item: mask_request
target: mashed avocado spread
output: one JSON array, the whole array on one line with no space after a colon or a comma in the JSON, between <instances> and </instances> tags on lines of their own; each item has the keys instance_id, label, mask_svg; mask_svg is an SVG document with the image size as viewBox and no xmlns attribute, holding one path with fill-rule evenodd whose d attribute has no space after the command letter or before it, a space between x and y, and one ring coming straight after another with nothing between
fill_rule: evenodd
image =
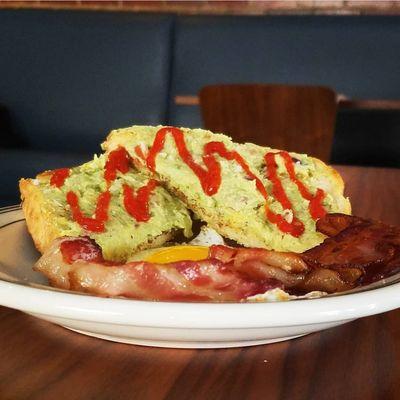
<instances>
[{"instance_id":1,"label":"mashed avocado spread","mask_svg":"<svg viewBox=\"0 0 400 400\"><path fill-rule=\"evenodd\" d=\"M309 212L309 201L304 199L295 183L291 180L280 156L276 156L277 173L287 196L292 204L293 210L284 209L274 196L272 183L267 177L264 157L267 152L278 152L276 150L247 143L243 144L235 143L227 136L200 129L180 128L184 133L186 146L194 161L199 165L203 165L204 146L211 141L222 142L228 150L238 152L247 163L252 171L262 182L268 194L268 208L277 214L283 215L288 222L292 220L294 215L304 224L304 232L299 238L284 233L266 218L265 209L265 200L256 187L256 182L247 177L241 166L220 156L216 156L221 168L222 181L217 193L211 196L205 194L198 178L180 156L172 135L166 136L162 151L157 154L155 162L157 176L166 186L169 191L183 200L186 206L220 234L248 247L260 247L277 250L301 252L316 245L322 241L324 236L316 231L316 223ZM326 212L350 213L350 203L343 195L343 181L335 171L320 161L302 154L290 153L295 163L295 174L308 189L313 196L320 187L325 193L322 204ZM119 146L124 146L135 157L134 150L138 145L145 154L152 146L157 133L163 127L133 126L129 128L114 130L102 147L107 151L111 151ZM142 170L148 173L145 163Z\"/></svg>"},{"instance_id":2,"label":"mashed avocado spread","mask_svg":"<svg viewBox=\"0 0 400 400\"><path fill-rule=\"evenodd\" d=\"M177 231L182 231L186 237L191 236L191 219L188 211L182 202L170 194L162 186L157 186L150 196L149 207L151 217L148 222L137 222L126 210L124 206L122 185L126 184L135 190L146 185L149 179L147 175L132 168L125 174L118 173L116 178L110 186L111 198L108 220L105 225L105 231L100 233L87 232L76 222L71 217L71 212L66 200L66 194L72 190L78 195L80 208L86 216L91 217L94 213L99 194L106 190L106 183L104 177L105 155L102 155L87 163L71 169L70 175L65 181L64 185L59 188L49 185L49 175L42 175L38 180L38 186L46 200L46 207L50 208L57 217L54 223L58 226L61 236L89 236L101 246L105 259L119 261L124 261L136 251L145 248L151 247L152 243L163 244L159 236Z\"/></svg>"}]
</instances>

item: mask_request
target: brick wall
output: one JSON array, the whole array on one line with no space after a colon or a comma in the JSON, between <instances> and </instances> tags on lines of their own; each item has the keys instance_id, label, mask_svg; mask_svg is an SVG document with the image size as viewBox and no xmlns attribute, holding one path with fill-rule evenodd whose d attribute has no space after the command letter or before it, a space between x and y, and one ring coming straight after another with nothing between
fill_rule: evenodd
<instances>
[{"instance_id":1,"label":"brick wall","mask_svg":"<svg viewBox=\"0 0 400 400\"><path fill-rule=\"evenodd\" d=\"M161 12L182 14L229 15L296 14L328 14L351 15L377 14L394 15L400 15L400 1L377 0L373 1L349 0L315 0L257 1L253 0L247 1L131 1L120 0L116 1L6 1L0 0L0 8L30 8L53 9L78 9L146 12Z\"/></svg>"}]
</instances>

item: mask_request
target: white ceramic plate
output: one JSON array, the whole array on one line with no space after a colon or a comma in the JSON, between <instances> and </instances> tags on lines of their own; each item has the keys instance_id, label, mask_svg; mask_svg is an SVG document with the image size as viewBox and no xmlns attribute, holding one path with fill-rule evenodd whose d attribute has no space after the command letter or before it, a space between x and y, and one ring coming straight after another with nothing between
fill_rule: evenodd
<instances>
[{"instance_id":1,"label":"white ceramic plate","mask_svg":"<svg viewBox=\"0 0 400 400\"><path fill-rule=\"evenodd\" d=\"M21 210L17 207L0 208L0 304L12 308L17 309L78 332L109 340L133 344L166 347L189 348L214 348L246 346L276 342L289 339L342 324L358 318L388 311L400 307L400 276L394 277L387 281L382 281L371 290L317 299L297 300L278 303L256 303L224 304L156 302L103 298L50 288L45 278L40 274L32 270L32 266L39 256L26 229L26 225Z\"/></svg>"}]
</instances>

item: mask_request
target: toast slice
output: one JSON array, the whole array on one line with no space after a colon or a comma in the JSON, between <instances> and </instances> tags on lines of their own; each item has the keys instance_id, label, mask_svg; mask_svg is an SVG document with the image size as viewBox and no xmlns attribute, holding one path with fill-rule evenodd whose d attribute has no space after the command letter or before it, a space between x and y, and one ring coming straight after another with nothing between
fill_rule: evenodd
<instances>
[{"instance_id":1,"label":"toast slice","mask_svg":"<svg viewBox=\"0 0 400 400\"><path fill-rule=\"evenodd\" d=\"M149 182L149 176L131 167L126 173L116 172L115 178L109 186L110 198L108 209L108 218L104 223L104 231L88 230L87 226L74 219L71 207L67 200L67 196L70 191L76 194L82 216L92 218L96 213L96 207L100 194L107 190L107 184L104 177L106 155L102 155L89 162L69 170L69 175L60 187L55 186L52 182L53 171L48 171L40 174L34 179L20 179L20 189L23 209L29 231L38 250L43 253L55 238L66 236L88 236L96 241L100 245L105 259L116 261L124 261L139 250L160 246L165 242L173 238L176 233L183 231L184 235L189 237L191 233L191 218L187 209L181 201L170 194L160 184L152 189L148 201L148 207L149 217L148 221L138 221L128 212L124 202L124 185L128 185L132 190L134 195Z\"/></svg>"},{"instance_id":2,"label":"toast slice","mask_svg":"<svg viewBox=\"0 0 400 400\"><path fill-rule=\"evenodd\" d=\"M301 252L322 242L325 236L316 231L316 218L311 215L311 202L304 193L313 198L322 193L321 202L324 212L351 213L350 201L343 196L344 184L339 173L321 161L303 154L280 152L276 150L248 143L242 144L235 143L227 136L200 129L179 128L183 135L183 141L192 161L192 167L184 161L172 133L177 128L169 127L162 146L158 143L157 155L153 155L153 161L149 163L149 155L157 137L164 126L134 126L112 131L101 146L107 153L123 146L134 160L135 165L144 172L154 176L165 185L168 191L180 199L202 220L222 235L248 247L259 247L276 250ZM212 155L220 167L220 187L212 193L207 193L197 174L207 174L204 156L208 142L220 142L228 152L236 152L248 167L248 172L237 162L218 155ZM292 226L297 223L303 227L301 234L287 233L267 216L267 209L280 219L284 226L285 222ZM279 188L272 177L274 171L282 186L280 198L285 195L291 204L292 208L287 207L284 202L277 200ZM266 166L266 153L274 153L268 158L275 166L273 171ZM293 177L289 173L286 161L293 164ZM261 193L259 185L264 187L266 195ZM204 171L196 174L193 168Z\"/></svg>"}]
</instances>

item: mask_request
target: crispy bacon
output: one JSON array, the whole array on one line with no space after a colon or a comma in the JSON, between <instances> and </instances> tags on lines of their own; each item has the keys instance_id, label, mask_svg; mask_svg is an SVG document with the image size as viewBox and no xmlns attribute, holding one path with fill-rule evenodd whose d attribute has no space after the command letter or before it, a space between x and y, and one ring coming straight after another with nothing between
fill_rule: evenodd
<instances>
[{"instance_id":1,"label":"crispy bacon","mask_svg":"<svg viewBox=\"0 0 400 400\"><path fill-rule=\"evenodd\" d=\"M263 293L269 289L283 286L278 280L270 279L253 280L233 271L220 261L210 259L202 261L185 261L167 264L158 264L143 262L134 262L121 265L107 265L97 256L91 259L87 258L88 250L84 246L81 238L75 240L79 240L78 252L73 258L62 253L62 245L64 241L73 242L74 239L58 239L36 264L35 269L45 274L53 286L91 293L103 296L121 296L138 299L149 300L190 301L239 301L255 294ZM91 248L94 244L88 239L87 244ZM69 242L68 250L73 246ZM93 250L88 252L93 255Z\"/></svg>"},{"instance_id":2,"label":"crispy bacon","mask_svg":"<svg viewBox=\"0 0 400 400\"><path fill-rule=\"evenodd\" d=\"M224 263L228 263L230 268L236 271L246 275L253 279L276 279L283 283L286 289L296 286L304 279L305 273L308 269L307 265L298 254L286 252L279 252L256 248L232 248L220 245L216 245L210 247L210 257L218 260Z\"/></svg>"},{"instance_id":3,"label":"crispy bacon","mask_svg":"<svg viewBox=\"0 0 400 400\"><path fill-rule=\"evenodd\" d=\"M318 268L320 269L315 269L309 272L304 278L296 287L295 293L299 293L299 294L311 292L314 290L330 293L342 292L351 289L355 286L355 280L360 277L359 270L356 270L355 276L352 276L350 272L346 268L344 275L331 269L325 268ZM347 276L349 280L346 279Z\"/></svg>"},{"instance_id":4,"label":"crispy bacon","mask_svg":"<svg viewBox=\"0 0 400 400\"><path fill-rule=\"evenodd\" d=\"M286 252L272 251L259 248L235 248L219 245L215 245L210 247L210 257L217 259L225 263L233 262L238 268L241 263L256 260L270 266L276 267L288 272L293 273L303 272L308 270L308 266L298 254L290 252Z\"/></svg>"},{"instance_id":5,"label":"crispy bacon","mask_svg":"<svg viewBox=\"0 0 400 400\"><path fill-rule=\"evenodd\" d=\"M95 242L89 238L85 237L81 237L79 238L74 238L71 240L67 239L60 241L59 245L60 249L63 259L66 263L71 264L77 260L81 260L93 262L102 262L104 261L101 250Z\"/></svg>"},{"instance_id":6,"label":"crispy bacon","mask_svg":"<svg viewBox=\"0 0 400 400\"><path fill-rule=\"evenodd\" d=\"M354 270L359 269L356 284L369 283L390 275L400 270L400 228L391 226L381 223L350 216L337 214L327 217L320 222L317 228L327 232L326 226L336 226L336 235L328 238L321 244L303 253L302 258L306 263L314 268L327 268L338 272L340 276L351 275L353 280L355 276Z\"/></svg>"},{"instance_id":7,"label":"crispy bacon","mask_svg":"<svg viewBox=\"0 0 400 400\"><path fill-rule=\"evenodd\" d=\"M366 220L359 217L344 214L336 213L327 214L322 218L317 221L316 226L317 230L322 233L329 237L335 236L336 235L345 229L351 226L355 226L366 222Z\"/></svg>"},{"instance_id":8,"label":"crispy bacon","mask_svg":"<svg viewBox=\"0 0 400 400\"><path fill-rule=\"evenodd\" d=\"M347 268L343 270L344 274L343 276L337 272L326 268L312 269L307 264L302 258L300 254L283 252L278 252L261 249L249 249L241 248L235 249L224 246L212 246L210 252L211 256L224 262L228 262L231 268L254 279L276 279L280 281L288 292L295 294L300 294L316 290L331 293L351 289L354 285L355 280L360 277L359 270L353 271L353 276Z\"/></svg>"},{"instance_id":9,"label":"crispy bacon","mask_svg":"<svg viewBox=\"0 0 400 400\"><path fill-rule=\"evenodd\" d=\"M166 264L158 264L143 262L135 262L124 264L117 264L104 260L100 249L95 242L88 238L64 238L56 240L51 247L36 264L35 269L45 274L53 286L87 292L103 296L123 296L136 299L181 301L240 301L252 295L262 293L269 289L280 287L292 294L301 294L315 290L331 293L343 291L384 278L400 271L400 229L377 222L340 214L331 214L317 221L317 229L329 236L323 243L301 254L271 251L253 248L235 248L219 245L210 247L209 259L200 261L184 261Z\"/></svg>"},{"instance_id":10,"label":"crispy bacon","mask_svg":"<svg viewBox=\"0 0 400 400\"><path fill-rule=\"evenodd\" d=\"M222 246L212 246L210 255L224 262L230 262L233 269L257 279L263 279L274 278L280 280L289 291L300 293L316 290L323 291L330 293L347 290L359 285L370 283L388 276L400 271L400 228L389 226L382 223L343 214L329 214L317 221L317 229L329 237L321 244L301 254L269 251L262 249L229 248Z\"/></svg>"}]
</instances>

